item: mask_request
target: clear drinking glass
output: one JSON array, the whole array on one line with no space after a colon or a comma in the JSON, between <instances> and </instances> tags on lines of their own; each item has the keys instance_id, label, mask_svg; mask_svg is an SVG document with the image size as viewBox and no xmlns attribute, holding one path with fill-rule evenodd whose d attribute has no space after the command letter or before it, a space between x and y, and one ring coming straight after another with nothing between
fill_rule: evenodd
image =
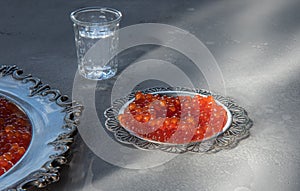
<instances>
[{"instance_id":1,"label":"clear drinking glass","mask_svg":"<svg viewBox=\"0 0 300 191\"><path fill-rule=\"evenodd\" d=\"M117 72L118 62L116 54L118 49L118 35L119 23L121 19L122 15L120 11L110 8L89 7L77 10L71 13L70 17L73 22L75 36L75 40L77 52L79 73L84 77L88 79L97 80L101 80L110 78L114 76ZM99 44L97 43L99 40Z\"/></svg>"}]
</instances>

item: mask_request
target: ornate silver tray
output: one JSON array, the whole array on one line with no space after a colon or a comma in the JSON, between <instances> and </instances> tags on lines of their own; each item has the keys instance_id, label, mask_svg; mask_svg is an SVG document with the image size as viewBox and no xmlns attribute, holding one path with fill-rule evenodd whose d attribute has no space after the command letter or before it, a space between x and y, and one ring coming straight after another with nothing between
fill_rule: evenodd
<instances>
[{"instance_id":1,"label":"ornate silver tray","mask_svg":"<svg viewBox=\"0 0 300 191\"><path fill-rule=\"evenodd\" d=\"M246 110L239 106L230 98L219 95L203 89L193 89L177 87L170 87L166 88L162 87L157 87L151 88L142 91L143 93L162 94L177 94L191 95L198 94L206 96L212 95L218 104L222 106L227 111L228 117L228 121L221 132L211 137L206 138L200 142L191 142L187 144L174 144L158 142L145 139L128 130L120 124L117 118L119 114L123 112L126 107L134 98L135 92L133 92L129 95L123 98L117 100L106 110L104 114L107 119L106 120L105 127L114 134L115 139L120 142L126 144L130 144L138 148L148 150L159 150L172 153L196 152L201 153L210 153L219 151L223 149L227 149L235 147L240 140L248 137L250 133L249 131L253 124L252 120L248 116Z\"/></svg>"},{"instance_id":2,"label":"ornate silver tray","mask_svg":"<svg viewBox=\"0 0 300 191\"><path fill-rule=\"evenodd\" d=\"M31 187L44 187L51 183L55 182L59 180L59 170L61 166L67 163L67 154L73 141L73 137L76 133L79 121L78 119L82 111L83 107L75 101L70 101L67 96L61 94L59 90L53 89L48 85L41 82L41 80L30 75L24 75L22 71L15 66L0 65L0 95L5 97L20 107L26 114L29 118L32 126L32 139L29 147L21 159L9 170L0 177L0 191L24 191Z\"/></svg>"}]
</instances>

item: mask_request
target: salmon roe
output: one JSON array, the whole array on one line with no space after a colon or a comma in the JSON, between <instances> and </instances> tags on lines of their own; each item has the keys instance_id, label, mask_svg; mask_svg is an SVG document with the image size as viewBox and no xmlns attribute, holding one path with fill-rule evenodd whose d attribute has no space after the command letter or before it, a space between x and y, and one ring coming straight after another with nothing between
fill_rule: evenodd
<instances>
[{"instance_id":1,"label":"salmon roe","mask_svg":"<svg viewBox=\"0 0 300 191\"><path fill-rule=\"evenodd\" d=\"M28 118L24 112L13 103L9 101L3 97L0 97L0 176L9 170L13 165L17 163L24 154L30 143L32 135L31 130L31 124Z\"/></svg>"},{"instance_id":2,"label":"salmon roe","mask_svg":"<svg viewBox=\"0 0 300 191\"><path fill-rule=\"evenodd\" d=\"M136 92L134 101L129 104L124 111L124 113L119 115L118 119L121 125L141 137L150 140L167 143L183 144L202 140L210 137L222 131L227 121L227 113L224 108L216 103L212 96L205 97L200 95L190 96L173 96L146 94L140 92Z\"/></svg>"}]
</instances>

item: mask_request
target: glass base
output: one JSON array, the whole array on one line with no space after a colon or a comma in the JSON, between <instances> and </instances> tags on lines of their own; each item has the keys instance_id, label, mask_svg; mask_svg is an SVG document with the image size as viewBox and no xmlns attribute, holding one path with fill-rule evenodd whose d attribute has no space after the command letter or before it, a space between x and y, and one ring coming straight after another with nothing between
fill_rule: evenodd
<instances>
[{"instance_id":1,"label":"glass base","mask_svg":"<svg viewBox=\"0 0 300 191\"><path fill-rule=\"evenodd\" d=\"M114 76L117 72L117 68L102 69L90 69L82 67L79 66L79 74L85 78L87 79L94 80L105 80L110 78Z\"/></svg>"}]
</instances>

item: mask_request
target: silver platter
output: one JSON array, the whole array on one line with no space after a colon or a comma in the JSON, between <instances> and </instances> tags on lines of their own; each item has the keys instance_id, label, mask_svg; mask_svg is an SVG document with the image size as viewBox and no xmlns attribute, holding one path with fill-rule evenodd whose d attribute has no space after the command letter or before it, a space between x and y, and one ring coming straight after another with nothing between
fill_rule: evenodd
<instances>
[{"instance_id":1,"label":"silver platter","mask_svg":"<svg viewBox=\"0 0 300 191\"><path fill-rule=\"evenodd\" d=\"M78 119L82 111L83 107L76 102L69 100L67 96L61 95L60 91L53 89L48 85L41 82L41 80L30 75L24 75L22 71L15 66L0 65L0 95L3 96L16 104L24 111L29 118L32 126L32 139L30 145L22 158L8 171L0 177L0 190L7 191L24 191L31 187L44 187L51 183L55 182L59 180L59 168L68 162L66 157L77 130Z\"/></svg>"},{"instance_id":2,"label":"silver platter","mask_svg":"<svg viewBox=\"0 0 300 191\"><path fill-rule=\"evenodd\" d=\"M154 87L156 88L151 88L141 91L145 93L171 95L192 95L199 94L203 96L212 95L218 104L222 106L227 112L228 120L223 129L223 131L211 137L206 138L200 142L191 142L187 144L179 144L163 143L145 139L128 130L120 124L117 118L120 113L123 113L128 104L133 101L135 93L134 91L129 95L123 98L116 100L104 113L106 120L105 127L114 134L116 140L125 144L130 144L140 149L151 150L159 150L172 153L183 153L188 152L209 153L231 148L235 147L240 140L249 136L250 132L249 131L253 124L252 120L248 116L246 110L239 106L231 99L211 92L203 89L193 89L177 87Z\"/></svg>"}]
</instances>

